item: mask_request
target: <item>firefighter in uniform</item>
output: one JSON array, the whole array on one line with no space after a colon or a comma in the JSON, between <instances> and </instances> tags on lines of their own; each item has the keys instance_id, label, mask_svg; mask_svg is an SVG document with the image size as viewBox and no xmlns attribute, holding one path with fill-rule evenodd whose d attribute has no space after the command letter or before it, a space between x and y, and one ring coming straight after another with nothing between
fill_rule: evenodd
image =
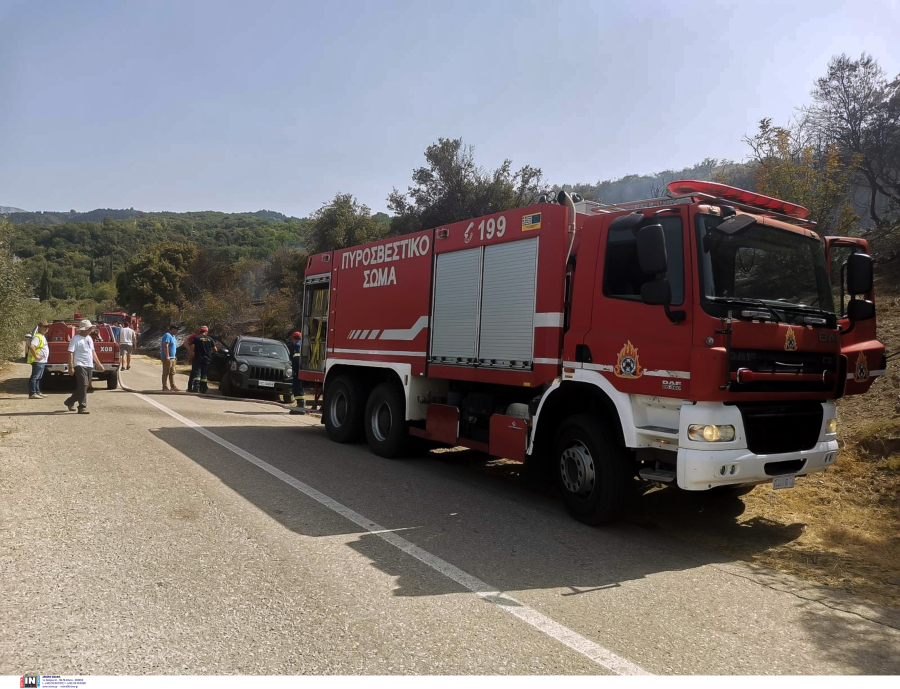
<instances>
[{"instance_id":1,"label":"firefighter in uniform","mask_svg":"<svg viewBox=\"0 0 900 689\"><path fill-rule=\"evenodd\" d=\"M206 393L208 389L207 373L213 354L218 350L213 338L208 335L208 327L202 326L194 337L190 345L192 360L191 378L189 391L193 392Z\"/></svg>"},{"instance_id":2,"label":"firefighter in uniform","mask_svg":"<svg viewBox=\"0 0 900 689\"><path fill-rule=\"evenodd\" d=\"M290 410L290 414L306 414L304 391L302 383L298 378L300 367L302 348L302 336L299 331L295 331L291 337L292 341L291 350L292 374L292 389L296 403L296 407Z\"/></svg>"}]
</instances>

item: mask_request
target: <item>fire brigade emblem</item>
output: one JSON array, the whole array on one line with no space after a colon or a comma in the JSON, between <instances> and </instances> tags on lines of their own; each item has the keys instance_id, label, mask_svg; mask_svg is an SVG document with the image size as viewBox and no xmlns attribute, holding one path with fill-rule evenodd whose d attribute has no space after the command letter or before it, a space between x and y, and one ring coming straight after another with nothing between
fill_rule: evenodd
<instances>
[{"instance_id":1,"label":"fire brigade emblem","mask_svg":"<svg viewBox=\"0 0 900 689\"><path fill-rule=\"evenodd\" d=\"M867 380L869 374L866 357L863 352L860 352L856 362L854 377L855 382L863 382Z\"/></svg>"},{"instance_id":2,"label":"fire brigade emblem","mask_svg":"<svg viewBox=\"0 0 900 689\"><path fill-rule=\"evenodd\" d=\"M792 328L788 325L784 347L785 351L796 351L797 347L797 343L795 334Z\"/></svg>"},{"instance_id":3,"label":"fire brigade emblem","mask_svg":"<svg viewBox=\"0 0 900 689\"><path fill-rule=\"evenodd\" d=\"M627 343L617 355L617 363L614 368L614 372L617 377L634 379L639 378L643 375L643 370L640 365L638 351L629 340Z\"/></svg>"},{"instance_id":4,"label":"fire brigade emblem","mask_svg":"<svg viewBox=\"0 0 900 689\"><path fill-rule=\"evenodd\" d=\"M464 240L466 244L470 243L474 236L473 228L474 226L474 222L469 224L464 234Z\"/></svg>"}]
</instances>

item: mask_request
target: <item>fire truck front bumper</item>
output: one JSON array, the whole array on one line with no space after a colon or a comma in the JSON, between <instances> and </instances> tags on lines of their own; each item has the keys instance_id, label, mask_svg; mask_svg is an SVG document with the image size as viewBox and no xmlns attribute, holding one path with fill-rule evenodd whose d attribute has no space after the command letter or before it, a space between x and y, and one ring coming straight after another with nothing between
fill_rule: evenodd
<instances>
[{"instance_id":1,"label":"fire truck front bumper","mask_svg":"<svg viewBox=\"0 0 900 689\"><path fill-rule=\"evenodd\" d=\"M835 406L830 401L790 407L759 404L745 409L743 414L738 405L725 405L718 403L699 403L683 406L681 410L681 426L677 456L676 482L679 487L686 490L702 491L721 486L772 482L776 476L802 476L826 469L836 461L838 453ZM714 441L703 441L703 430L708 432Z\"/></svg>"},{"instance_id":2,"label":"fire truck front bumper","mask_svg":"<svg viewBox=\"0 0 900 689\"><path fill-rule=\"evenodd\" d=\"M705 451L679 448L677 460L677 482L679 487L686 490L706 490L719 486L770 482L777 476L791 475L803 476L813 472L822 471L835 463L839 446L836 440L821 441L809 450L779 454L757 455L745 449Z\"/></svg>"}]
</instances>

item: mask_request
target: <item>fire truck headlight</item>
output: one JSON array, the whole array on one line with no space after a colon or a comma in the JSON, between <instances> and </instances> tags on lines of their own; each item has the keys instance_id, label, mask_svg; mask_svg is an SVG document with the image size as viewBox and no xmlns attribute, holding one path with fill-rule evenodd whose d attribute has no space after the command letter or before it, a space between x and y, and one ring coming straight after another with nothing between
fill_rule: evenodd
<instances>
[{"instance_id":1,"label":"fire truck headlight","mask_svg":"<svg viewBox=\"0 0 900 689\"><path fill-rule=\"evenodd\" d=\"M733 425L691 424L688 429L688 436L690 440L701 442L729 442L734 440L735 436L735 431Z\"/></svg>"},{"instance_id":2,"label":"fire truck headlight","mask_svg":"<svg viewBox=\"0 0 900 689\"><path fill-rule=\"evenodd\" d=\"M836 434L837 428L837 418L829 418L826 423L826 434L832 435Z\"/></svg>"}]
</instances>

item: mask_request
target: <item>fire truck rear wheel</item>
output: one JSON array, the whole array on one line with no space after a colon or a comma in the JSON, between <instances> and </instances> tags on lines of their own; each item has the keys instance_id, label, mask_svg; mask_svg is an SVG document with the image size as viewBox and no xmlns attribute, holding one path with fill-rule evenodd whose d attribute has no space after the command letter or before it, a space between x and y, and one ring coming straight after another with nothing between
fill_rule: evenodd
<instances>
[{"instance_id":1,"label":"fire truck rear wheel","mask_svg":"<svg viewBox=\"0 0 900 689\"><path fill-rule=\"evenodd\" d=\"M106 377L107 389L113 390L118 388L119 383L118 370L113 370L108 373Z\"/></svg>"},{"instance_id":2,"label":"fire truck rear wheel","mask_svg":"<svg viewBox=\"0 0 900 689\"><path fill-rule=\"evenodd\" d=\"M557 486L570 513L578 520L591 525L599 525L613 521L625 510L630 493L632 475L629 471L628 452L616 443L611 432L592 415L583 414L572 417L563 423L556 436L553 458Z\"/></svg>"},{"instance_id":3,"label":"fire truck rear wheel","mask_svg":"<svg viewBox=\"0 0 900 689\"><path fill-rule=\"evenodd\" d=\"M325 393L323 419L327 434L332 441L340 443L349 443L361 441L363 435L363 421L364 391L362 386L356 379L346 376L340 376L328 385Z\"/></svg>"},{"instance_id":4,"label":"fire truck rear wheel","mask_svg":"<svg viewBox=\"0 0 900 689\"><path fill-rule=\"evenodd\" d=\"M390 383L382 383L375 387L369 397L365 413L365 430L369 446L376 455L387 458L397 458L405 455L409 448L409 435L405 415L405 397L402 390L397 385Z\"/></svg>"}]
</instances>

